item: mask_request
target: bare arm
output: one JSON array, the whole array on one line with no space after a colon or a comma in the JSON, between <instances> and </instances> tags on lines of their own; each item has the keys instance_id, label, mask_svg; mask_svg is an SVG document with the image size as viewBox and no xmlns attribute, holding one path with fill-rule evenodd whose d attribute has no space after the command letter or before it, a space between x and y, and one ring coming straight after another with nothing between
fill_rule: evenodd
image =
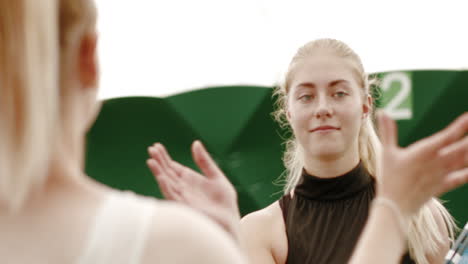
<instances>
[{"instance_id":1,"label":"bare arm","mask_svg":"<svg viewBox=\"0 0 468 264\"><path fill-rule=\"evenodd\" d=\"M448 127L440 132L428 138L421 140L406 148L397 147L396 123L387 117L379 114L379 128L381 135L383 148L379 160L377 174L378 181L377 198L388 202L373 204L369 220L352 258L350 263L398 263L404 250L409 222L408 219L417 212L419 208L427 202L430 198L455 188L468 182L468 137L463 136L468 132L468 114L465 113ZM431 258L431 262L440 263L442 253L440 252ZM441 246L440 251L448 249Z\"/></svg>"},{"instance_id":2,"label":"bare arm","mask_svg":"<svg viewBox=\"0 0 468 264\"><path fill-rule=\"evenodd\" d=\"M365 264L369 263L394 264L398 263L406 247L405 243L406 239L406 234L401 232L399 224L395 218L392 211L388 208L379 206L372 209L365 229L360 239L350 262L352 264Z\"/></svg>"},{"instance_id":3,"label":"bare arm","mask_svg":"<svg viewBox=\"0 0 468 264\"><path fill-rule=\"evenodd\" d=\"M394 212L388 207L377 206L372 209L368 224L361 238L360 244L361 248L357 248L355 251L361 255L354 255L354 260L360 260L351 263L397 263L406 249L406 234L401 229L400 225L395 217ZM433 204L431 210L438 225L441 237L438 243L438 247L435 253L427 255L428 263L435 264L444 263L444 259L449 249L450 244L448 231L439 209ZM369 248L365 248L365 245L379 245ZM381 261L384 257L386 262ZM372 254L368 253L372 249Z\"/></svg>"},{"instance_id":4,"label":"bare arm","mask_svg":"<svg viewBox=\"0 0 468 264\"><path fill-rule=\"evenodd\" d=\"M272 251L271 244L268 237L268 234L271 233L271 230L267 230L269 225L267 217L260 212L255 212L244 217L241 221L241 226L240 230L242 247L245 253L248 257L249 263L262 264L276 264L275 260L273 256Z\"/></svg>"}]
</instances>

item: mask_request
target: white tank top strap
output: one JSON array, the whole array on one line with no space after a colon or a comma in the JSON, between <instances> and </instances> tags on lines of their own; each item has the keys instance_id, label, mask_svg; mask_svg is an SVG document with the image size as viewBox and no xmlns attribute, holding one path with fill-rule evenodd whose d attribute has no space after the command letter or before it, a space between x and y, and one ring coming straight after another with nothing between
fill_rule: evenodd
<instances>
[{"instance_id":1,"label":"white tank top strap","mask_svg":"<svg viewBox=\"0 0 468 264\"><path fill-rule=\"evenodd\" d=\"M112 264L136 264L140 263L144 251L147 238L154 212L154 201L149 198L140 197L130 192L112 192L105 200L97 213L94 224L91 228L83 253L78 260L76 264L114 263Z\"/></svg>"}]
</instances>

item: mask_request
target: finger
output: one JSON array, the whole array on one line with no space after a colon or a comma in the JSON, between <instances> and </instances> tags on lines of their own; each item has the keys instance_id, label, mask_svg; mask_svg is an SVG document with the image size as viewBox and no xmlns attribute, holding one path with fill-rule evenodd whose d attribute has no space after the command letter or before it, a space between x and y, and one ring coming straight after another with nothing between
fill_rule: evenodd
<instances>
[{"instance_id":1,"label":"finger","mask_svg":"<svg viewBox=\"0 0 468 264\"><path fill-rule=\"evenodd\" d=\"M160 186L161 191L166 199L181 202L185 200L182 196L182 191L179 186L174 186L173 184L168 177L162 177L158 182Z\"/></svg>"},{"instance_id":2,"label":"finger","mask_svg":"<svg viewBox=\"0 0 468 264\"><path fill-rule=\"evenodd\" d=\"M163 174L163 170L159 164L158 163L158 162L152 159L147 159L147 164L150 169L155 177L156 181L158 182L159 188L161 192L166 199L172 199L172 189L169 185L165 180L165 175Z\"/></svg>"},{"instance_id":3,"label":"finger","mask_svg":"<svg viewBox=\"0 0 468 264\"><path fill-rule=\"evenodd\" d=\"M389 117L384 111L379 111L378 115L378 119L379 131L381 137L382 143L385 146L397 146L398 144L398 135L397 126L394 120Z\"/></svg>"},{"instance_id":4,"label":"finger","mask_svg":"<svg viewBox=\"0 0 468 264\"><path fill-rule=\"evenodd\" d=\"M159 166L157 162L153 159L147 159L146 163L148 167L154 176L158 175L162 173L162 169Z\"/></svg>"},{"instance_id":5,"label":"finger","mask_svg":"<svg viewBox=\"0 0 468 264\"><path fill-rule=\"evenodd\" d=\"M433 144L429 144L429 148L430 147L437 150L455 142L458 140L468 132L468 112L467 112L460 116L448 126L442 130L431 136L426 139Z\"/></svg>"},{"instance_id":6,"label":"finger","mask_svg":"<svg viewBox=\"0 0 468 264\"><path fill-rule=\"evenodd\" d=\"M160 156L165 165L168 169L170 169L174 176L180 177L181 173L184 171L188 170L192 171L192 170L184 166L173 160L165 148L161 143L158 148L159 150ZM197 173L194 170L193 173Z\"/></svg>"},{"instance_id":7,"label":"finger","mask_svg":"<svg viewBox=\"0 0 468 264\"><path fill-rule=\"evenodd\" d=\"M465 168L451 173L447 176L442 185L441 189L437 195L440 195L447 192L459 187L463 185L468 183L468 168Z\"/></svg>"},{"instance_id":8,"label":"finger","mask_svg":"<svg viewBox=\"0 0 468 264\"><path fill-rule=\"evenodd\" d=\"M166 198L171 200L182 201L180 183L180 179L176 172L175 172L169 167L165 164L165 160L162 157L161 149L157 145L153 151L157 153L154 155L156 159L154 161L157 166L155 172L159 171L161 173L154 175L156 179L160 184L161 190L165 193L163 193Z\"/></svg>"},{"instance_id":9,"label":"finger","mask_svg":"<svg viewBox=\"0 0 468 264\"><path fill-rule=\"evenodd\" d=\"M148 147L148 150L149 156L157 162L161 159L160 154L159 155L158 150L156 146L150 146L152 147Z\"/></svg>"},{"instance_id":10,"label":"finger","mask_svg":"<svg viewBox=\"0 0 468 264\"><path fill-rule=\"evenodd\" d=\"M148 148L148 152L150 153L150 157L155 161L155 163L159 165L159 173L166 173L168 172L166 167L164 166L164 162L158 149L157 146L153 146ZM153 163L152 163L153 165L155 164ZM156 177L156 174L155 175Z\"/></svg>"},{"instance_id":11,"label":"finger","mask_svg":"<svg viewBox=\"0 0 468 264\"><path fill-rule=\"evenodd\" d=\"M156 159L157 152L156 147L156 145L159 143L155 143L155 144L147 148L148 153L151 158Z\"/></svg>"},{"instance_id":12,"label":"finger","mask_svg":"<svg viewBox=\"0 0 468 264\"><path fill-rule=\"evenodd\" d=\"M157 181L160 185L160 188L164 196L168 199L179 201L185 201L186 197L183 195L185 191L183 190L187 190L190 192L190 187L196 187L204 177L190 169L176 162L172 162L174 166L178 167L178 170L182 173L176 177L174 173L167 173L165 169L155 160L150 159L148 164L154 175ZM160 153L155 156L159 157Z\"/></svg>"},{"instance_id":13,"label":"finger","mask_svg":"<svg viewBox=\"0 0 468 264\"><path fill-rule=\"evenodd\" d=\"M442 161L446 164L446 168L451 171L452 170L457 170L468 166L468 137L465 138L448 146L444 148L439 151L438 155Z\"/></svg>"},{"instance_id":14,"label":"finger","mask_svg":"<svg viewBox=\"0 0 468 264\"><path fill-rule=\"evenodd\" d=\"M170 169L172 169L172 159L166 149L162 144L158 144L156 147L163 163L163 165Z\"/></svg>"},{"instance_id":15,"label":"finger","mask_svg":"<svg viewBox=\"0 0 468 264\"><path fill-rule=\"evenodd\" d=\"M200 141L196 140L192 145L192 155L194 160L197 165L206 176L210 178L218 177L224 174L222 172L219 168L210 155L201 143Z\"/></svg>"},{"instance_id":16,"label":"finger","mask_svg":"<svg viewBox=\"0 0 468 264\"><path fill-rule=\"evenodd\" d=\"M387 130L385 126L385 120L383 111L379 111L377 114L377 123L379 136L383 146L384 146L388 145L387 134L386 132Z\"/></svg>"},{"instance_id":17,"label":"finger","mask_svg":"<svg viewBox=\"0 0 468 264\"><path fill-rule=\"evenodd\" d=\"M182 187L189 186L195 187L205 180L205 177L192 169L182 165L177 162L173 161L168 161L167 159L163 162L170 162L171 169L168 170L161 167L159 170L163 170L165 174L166 180L173 188L178 190L181 194ZM158 160L163 160L161 156L165 154L157 154Z\"/></svg>"},{"instance_id":18,"label":"finger","mask_svg":"<svg viewBox=\"0 0 468 264\"><path fill-rule=\"evenodd\" d=\"M174 171L172 167L171 160L168 155L164 148L161 144L156 144L156 146L151 150L153 153L154 158L161 166L161 167L164 171L169 177L176 177L178 176L176 172Z\"/></svg>"},{"instance_id":19,"label":"finger","mask_svg":"<svg viewBox=\"0 0 468 264\"><path fill-rule=\"evenodd\" d=\"M396 122L386 114L384 113L383 112L383 117L385 121L385 127L387 130L386 135L387 133L387 141L390 146L397 146L398 144L398 131Z\"/></svg>"}]
</instances>

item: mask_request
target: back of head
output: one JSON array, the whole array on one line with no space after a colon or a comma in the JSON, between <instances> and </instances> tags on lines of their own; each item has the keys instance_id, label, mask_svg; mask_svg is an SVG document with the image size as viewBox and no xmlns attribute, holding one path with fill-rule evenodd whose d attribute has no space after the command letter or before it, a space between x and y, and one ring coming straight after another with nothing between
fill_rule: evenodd
<instances>
[{"instance_id":1,"label":"back of head","mask_svg":"<svg viewBox=\"0 0 468 264\"><path fill-rule=\"evenodd\" d=\"M54 150L56 139L61 136L61 127L63 122L61 112L66 91L61 85L63 65L71 59L65 56L67 48L71 45L76 34L95 20L95 10L92 2L88 0L14 0L0 0L0 162L0 204L4 207L15 210L19 209L24 201L34 188L38 188L45 180L48 174L48 165Z\"/></svg>"}]
</instances>

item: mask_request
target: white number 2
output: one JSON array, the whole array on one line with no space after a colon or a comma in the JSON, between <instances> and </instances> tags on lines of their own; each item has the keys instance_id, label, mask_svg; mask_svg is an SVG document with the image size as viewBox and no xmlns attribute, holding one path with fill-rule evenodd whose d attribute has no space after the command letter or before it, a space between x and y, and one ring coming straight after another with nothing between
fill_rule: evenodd
<instances>
[{"instance_id":1,"label":"white number 2","mask_svg":"<svg viewBox=\"0 0 468 264\"><path fill-rule=\"evenodd\" d=\"M398 82L400 85L400 89L397 93L388 103L384 108L385 112L390 115L390 117L396 120L407 119L412 119L412 111L411 106L408 108L401 108L400 106L407 98L410 95L412 86L411 80L407 74L400 72L388 73L390 74L385 75L381 84L381 89L382 87L384 93L388 91L392 86L393 82Z\"/></svg>"}]
</instances>

